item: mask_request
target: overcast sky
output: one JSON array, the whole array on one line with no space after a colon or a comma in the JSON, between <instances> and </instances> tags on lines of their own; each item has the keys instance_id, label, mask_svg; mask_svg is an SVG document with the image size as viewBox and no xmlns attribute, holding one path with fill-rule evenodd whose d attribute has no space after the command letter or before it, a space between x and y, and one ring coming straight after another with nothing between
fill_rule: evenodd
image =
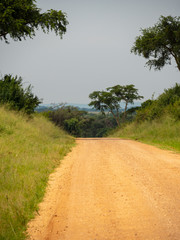
<instances>
[{"instance_id":1,"label":"overcast sky","mask_svg":"<svg viewBox=\"0 0 180 240\"><path fill-rule=\"evenodd\" d=\"M38 97L43 99L43 103L82 103L86 104L90 101L88 97L91 92L97 90L103 90L107 88L118 84L122 85L133 84L146 99L151 98L154 92L156 98L166 88L172 87L176 82L180 83L180 74L174 62L171 66L166 66L160 71L149 70L145 65L145 59L130 53L130 50L135 40L136 36L140 35L140 28L145 28L153 26L158 20L161 15L165 16L169 15L176 16L180 16L180 0L90 0L37 0L38 7L45 11L49 9L61 10L67 13L69 24L67 27L67 31L62 40L53 33L45 34L40 30L33 39L27 39L17 43L10 39L10 44L5 44L3 40L0 43L0 71L1 77L5 74L10 74L22 76L24 82L33 86L33 91Z\"/></svg>"}]
</instances>

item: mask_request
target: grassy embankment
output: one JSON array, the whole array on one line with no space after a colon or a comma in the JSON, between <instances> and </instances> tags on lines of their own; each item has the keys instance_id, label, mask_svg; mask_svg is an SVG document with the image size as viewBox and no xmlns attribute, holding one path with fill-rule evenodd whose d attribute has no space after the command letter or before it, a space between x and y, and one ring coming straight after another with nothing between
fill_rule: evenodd
<instances>
[{"instance_id":1,"label":"grassy embankment","mask_svg":"<svg viewBox=\"0 0 180 240\"><path fill-rule=\"evenodd\" d=\"M70 150L74 143L74 139L66 134L43 117L39 116L35 116L31 119L13 112L0 108L0 240L19 240L25 238L25 231L27 222L33 217L34 212L38 210L37 204L42 200L49 175L55 167L59 165L60 161Z\"/></svg>"},{"instance_id":2,"label":"grassy embankment","mask_svg":"<svg viewBox=\"0 0 180 240\"><path fill-rule=\"evenodd\" d=\"M110 136L117 137L127 138L139 140L144 142L159 146L160 147L172 150L180 151L180 85L175 83L175 86L169 89L165 89L163 93L156 99L150 99L141 104L141 108L137 112L136 116L133 122L126 125L120 129L114 131L114 133Z\"/></svg>"},{"instance_id":3,"label":"grassy embankment","mask_svg":"<svg viewBox=\"0 0 180 240\"><path fill-rule=\"evenodd\" d=\"M149 144L155 145L159 147L171 150L180 151L180 121L176 121L173 117L167 114L158 119L151 121L145 121L140 123L134 122L133 122L127 125L121 129L118 129L113 132L110 137L118 137L122 138L138 140Z\"/></svg>"}]
</instances>

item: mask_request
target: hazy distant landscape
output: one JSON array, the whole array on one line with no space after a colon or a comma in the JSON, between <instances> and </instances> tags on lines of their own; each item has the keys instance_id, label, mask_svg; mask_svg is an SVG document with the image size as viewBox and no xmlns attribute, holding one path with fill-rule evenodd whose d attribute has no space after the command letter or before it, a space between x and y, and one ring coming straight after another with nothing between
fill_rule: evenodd
<instances>
[{"instance_id":1,"label":"hazy distant landscape","mask_svg":"<svg viewBox=\"0 0 180 240\"><path fill-rule=\"evenodd\" d=\"M66 103L65 105L67 106L71 106L76 107L80 110L86 111L89 112L101 112L93 108L87 104ZM57 105L58 107L58 104L54 103L56 104L42 104L44 103L40 104L39 105L36 109L37 112L48 111L46 110L52 109L52 107ZM136 102L133 104L129 104L129 105L128 109L134 107L139 107L141 106L141 102ZM124 103L121 104L122 110L123 110L125 105Z\"/></svg>"}]
</instances>

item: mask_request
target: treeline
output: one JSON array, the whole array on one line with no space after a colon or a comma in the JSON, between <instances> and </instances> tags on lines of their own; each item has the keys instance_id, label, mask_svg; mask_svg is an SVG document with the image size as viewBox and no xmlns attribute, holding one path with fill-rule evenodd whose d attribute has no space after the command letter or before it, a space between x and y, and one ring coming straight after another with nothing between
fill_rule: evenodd
<instances>
[{"instance_id":1,"label":"treeline","mask_svg":"<svg viewBox=\"0 0 180 240\"><path fill-rule=\"evenodd\" d=\"M61 105L58 109L54 109L40 113L42 114L50 119L53 123L66 131L72 135L76 137L101 137L107 135L108 132L117 126L115 119L109 114L107 112L105 115L101 115L103 114L97 112L93 113L89 113L86 111L81 110L75 107L71 106Z\"/></svg>"},{"instance_id":2,"label":"treeline","mask_svg":"<svg viewBox=\"0 0 180 240\"><path fill-rule=\"evenodd\" d=\"M111 113L107 111L103 114L100 112L93 112L93 113L81 110L76 107L71 106L67 106L62 104L62 105L57 108L42 112L39 114L42 114L48 118L57 126L58 126L66 131L70 134L76 137L104 137L108 135L110 131L114 129L118 126L116 120L112 114L113 113ZM140 107L133 107L135 108L128 109L126 113L127 113L126 120L128 122L133 120L136 114L136 110ZM124 112L123 109L120 114L120 123L124 122L123 118Z\"/></svg>"}]
</instances>

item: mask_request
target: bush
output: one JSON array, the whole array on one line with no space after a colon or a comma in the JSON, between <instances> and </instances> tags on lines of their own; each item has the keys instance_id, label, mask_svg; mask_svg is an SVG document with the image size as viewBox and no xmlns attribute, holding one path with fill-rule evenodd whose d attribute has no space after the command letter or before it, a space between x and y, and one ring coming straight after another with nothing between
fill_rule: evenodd
<instances>
[{"instance_id":1,"label":"bush","mask_svg":"<svg viewBox=\"0 0 180 240\"><path fill-rule=\"evenodd\" d=\"M64 123L64 127L66 131L70 133L74 136L79 136L80 132L80 130L78 122L79 122L77 118L70 118L72 119L65 120Z\"/></svg>"},{"instance_id":2,"label":"bush","mask_svg":"<svg viewBox=\"0 0 180 240\"><path fill-rule=\"evenodd\" d=\"M170 114L177 119L180 119L180 85L176 83L176 84L173 88L165 89L163 93L156 99L158 100L148 100L143 103L139 111L137 111L136 121L139 122L147 120L151 120L158 119L163 115L166 113L168 113Z\"/></svg>"},{"instance_id":3,"label":"bush","mask_svg":"<svg viewBox=\"0 0 180 240\"><path fill-rule=\"evenodd\" d=\"M78 110L78 108L71 106L67 106L63 105L59 108L54 110L55 111L48 111L50 112L44 114L50 115L49 116L50 120L52 120L57 126L62 127L64 128L64 124L65 120L69 120L73 118L80 120L82 116L86 114L86 113L87 112Z\"/></svg>"},{"instance_id":4,"label":"bush","mask_svg":"<svg viewBox=\"0 0 180 240\"><path fill-rule=\"evenodd\" d=\"M163 114L163 110L164 110L158 103L157 101L158 100L154 101L150 104L145 105L145 106L144 108L143 102L142 107L141 109L137 111L136 121L139 122L147 120L151 120L150 121L158 118Z\"/></svg>"},{"instance_id":5,"label":"bush","mask_svg":"<svg viewBox=\"0 0 180 240\"><path fill-rule=\"evenodd\" d=\"M176 120L180 120L180 99L178 100L173 104L170 104L167 110L168 110L168 111L175 119Z\"/></svg>"},{"instance_id":6,"label":"bush","mask_svg":"<svg viewBox=\"0 0 180 240\"><path fill-rule=\"evenodd\" d=\"M11 109L19 111L21 110L28 114L34 113L34 109L42 102L32 93L32 87L30 84L25 90L23 87L22 78L20 77L18 78L17 76L13 77L12 75L6 75L1 79L0 80L0 104L8 104L8 105Z\"/></svg>"}]
</instances>

